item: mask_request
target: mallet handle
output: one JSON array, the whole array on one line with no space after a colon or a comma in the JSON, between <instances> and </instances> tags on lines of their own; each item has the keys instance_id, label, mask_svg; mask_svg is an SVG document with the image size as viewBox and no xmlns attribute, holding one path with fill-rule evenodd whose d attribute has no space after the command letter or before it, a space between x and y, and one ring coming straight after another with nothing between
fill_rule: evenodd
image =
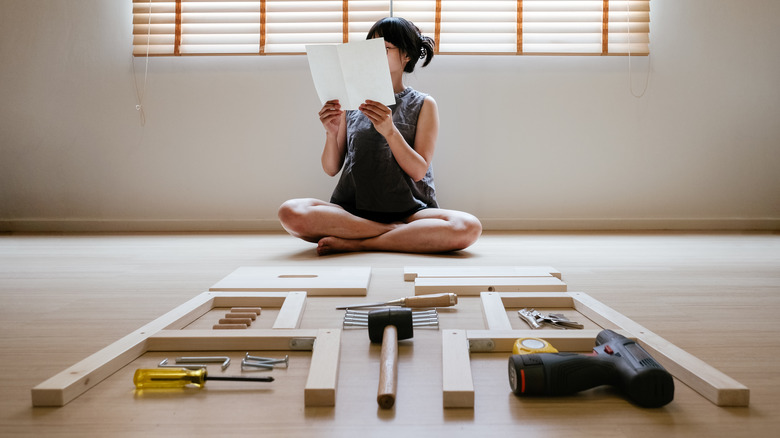
<instances>
[{"instance_id":1,"label":"mallet handle","mask_svg":"<svg viewBox=\"0 0 780 438\"><path fill-rule=\"evenodd\" d=\"M394 325L389 325L384 328L381 353L379 383L377 397L377 401L380 408L385 409L392 408L394 404L397 386L397 370L398 342L397 329Z\"/></svg>"}]
</instances>

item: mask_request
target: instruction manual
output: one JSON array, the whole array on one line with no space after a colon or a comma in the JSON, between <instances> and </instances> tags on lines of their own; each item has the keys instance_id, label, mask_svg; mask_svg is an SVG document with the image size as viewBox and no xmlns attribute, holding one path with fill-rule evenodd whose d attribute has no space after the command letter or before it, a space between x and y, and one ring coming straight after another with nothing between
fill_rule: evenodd
<instances>
[{"instance_id":1,"label":"instruction manual","mask_svg":"<svg viewBox=\"0 0 780 438\"><path fill-rule=\"evenodd\" d=\"M338 99L343 110L354 110L366 100L374 100L389 106L395 104L395 100L385 46L383 37L341 44L306 45L307 56L315 88L323 105L330 100Z\"/></svg>"}]
</instances>

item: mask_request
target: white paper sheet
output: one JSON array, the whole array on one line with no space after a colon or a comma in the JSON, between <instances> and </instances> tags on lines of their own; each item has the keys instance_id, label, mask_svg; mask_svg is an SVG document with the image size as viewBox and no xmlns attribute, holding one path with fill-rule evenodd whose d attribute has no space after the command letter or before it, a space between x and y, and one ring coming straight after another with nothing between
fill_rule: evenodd
<instances>
[{"instance_id":1,"label":"white paper sheet","mask_svg":"<svg viewBox=\"0 0 780 438\"><path fill-rule=\"evenodd\" d=\"M307 45L306 50L313 81L319 97L323 105L330 100L338 99L343 110L353 110L368 99L380 102L386 105L394 105L395 101L384 42L383 38L377 38L341 44L319 45Z\"/></svg>"}]
</instances>

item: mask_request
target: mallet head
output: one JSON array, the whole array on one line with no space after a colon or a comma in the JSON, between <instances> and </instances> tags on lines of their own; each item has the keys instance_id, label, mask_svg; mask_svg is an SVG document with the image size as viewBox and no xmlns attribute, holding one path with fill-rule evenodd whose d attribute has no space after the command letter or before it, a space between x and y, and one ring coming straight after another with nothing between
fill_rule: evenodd
<instances>
[{"instance_id":1,"label":"mallet head","mask_svg":"<svg viewBox=\"0 0 780 438\"><path fill-rule=\"evenodd\" d=\"M398 336L398 340L408 339L413 337L413 319L412 310L408 308L386 308L372 311L368 313L368 331L371 342L376 343L382 343L384 331L384 328L391 325L396 327Z\"/></svg>"}]
</instances>

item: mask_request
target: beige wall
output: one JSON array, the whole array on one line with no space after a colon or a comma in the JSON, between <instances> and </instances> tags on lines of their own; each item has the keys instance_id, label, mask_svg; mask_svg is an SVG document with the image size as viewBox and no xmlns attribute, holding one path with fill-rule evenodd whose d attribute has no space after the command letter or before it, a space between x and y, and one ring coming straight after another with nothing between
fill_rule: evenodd
<instances>
[{"instance_id":1,"label":"beige wall","mask_svg":"<svg viewBox=\"0 0 780 438\"><path fill-rule=\"evenodd\" d=\"M780 35L775 28L780 6L777 0L652 0L651 58L633 58L633 89L639 93L650 70L649 87L641 100L630 95L627 57L581 57L441 56L409 78L407 84L434 95L440 106L441 133L434 165L440 202L446 207L470 211L482 219L487 229L780 228ZM279 229L275 209L287 198L308 196L327 198L335 182L318 167L323 132L316 116L319 106L304 56L151 58L145 100L146 125L142 127L136 106L133 71L143 81L144 59L131 59L131 0L0 1L0 230Z\"/></svg>"}]
</instances>

